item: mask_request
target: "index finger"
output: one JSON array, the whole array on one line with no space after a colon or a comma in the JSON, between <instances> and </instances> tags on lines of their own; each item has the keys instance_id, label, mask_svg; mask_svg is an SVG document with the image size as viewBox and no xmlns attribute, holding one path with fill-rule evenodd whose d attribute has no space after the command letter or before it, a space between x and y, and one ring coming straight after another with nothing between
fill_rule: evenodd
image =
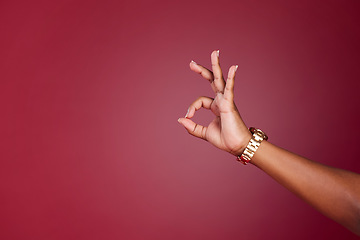
<instances>
[{"instance_id":1,"label":"index finger","mask_svg":"<svg viewBox=\"0 0 360 240\"><path fill-rule=\"evenodd\" d=\"M195 72L200 74L201 76L209 81L213 90L215 93L217 92L215 86L214 81L214 77L212 72L206 68L199 64L198 64L193 61L191 61L190 66L191 70L193 70Z\"/></svg>"}]
</instances>

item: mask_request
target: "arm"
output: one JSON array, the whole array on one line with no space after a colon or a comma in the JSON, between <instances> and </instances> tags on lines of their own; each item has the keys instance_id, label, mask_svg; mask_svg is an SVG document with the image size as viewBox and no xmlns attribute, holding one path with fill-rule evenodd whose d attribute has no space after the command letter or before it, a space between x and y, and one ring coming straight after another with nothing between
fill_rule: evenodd
<instances>
[{"instance_id":1,"label":"arm","mask_svg":"<svg viewBox=\"0 0 360 240\"><path fill-rule=\"evenodd\" d=\"M278 147L264 140L250 162L264 171L282 185L307 202L326 216L334 220L343 225L358 235L360 235L360 175L355 173L330 167L314 162ZM234 103L234 80L237 66L232 66L229 70L228 77L226 81L223 78L219 62L219 53L215 51L211 54L212 72L204 67L193 62L190 63L190 68L201 75L208 80L215 94L215 98L203 97L199 98L191 104L185 117L178 120L190 134L205 140L209 142L215 146L236 156L241 155L250 139L252 135L242 120L240 115ZM210 110L215 114L215 119L207 126L202 126L195 123L191 120L196 111L203 107Z\"/></svg>"},{"instance_id":2,"label":"arm","mask_svg":"<svg viewBox=\"0 0 360 240\"><path fill-rule=\"evenodd\" d=\"M251 162L269 175L282 185L311 205L326 216L334 220L343 225L358 235L360 235L360 175L355 173L323 165L309 160L280 148L266 141L263 141L254 156Z\"/></svg>"}]
</instances>

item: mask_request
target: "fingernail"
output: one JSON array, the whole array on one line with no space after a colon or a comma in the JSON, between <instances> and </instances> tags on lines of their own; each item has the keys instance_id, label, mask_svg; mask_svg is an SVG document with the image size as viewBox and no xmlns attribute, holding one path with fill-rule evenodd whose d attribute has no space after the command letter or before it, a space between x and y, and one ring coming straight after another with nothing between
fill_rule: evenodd
<instances>
[{"instance_id":1,"label":"fingernail","mask_svg":"<svg viewBox=\"0 0 360 240\"><path fill-rule=\"evenodd\" d=\"M189 109L188 109L186 114L185 117L186 118L187 118L189 111Z\"/></svg>"},{"instance_id":2,"label":"fingernail","mask_svg":"<svg viewBox=\"0 0 360 240\"><path fill-rule=\"evenodd\" d=\"M217 50L217 57L219 57L219 50Z\"/></svg>"},{"instance_id":3,"label":"fingernail","mask_svg":"<svg viewBox=\"0 0 360 240\"><path fill-rule=\"evenodd\" d=\"M198 65L197 64L195 61L191 60L191 63Z\"/></svg>"},{"instance_id":4,"label":"fingernail","mask_svg":"<svg viewBox=\"0 0 360 240\"><path fill-rule=\"evenodd\" d=\"M178 120L179 124L181 121L181 119L179 117Z\"/></svg>"},{"instance_id":5,"label":"fingernail","mask_svg":"<svg viewBox=\"0 0 360 240\"><path fill-rule=\"evenodd\" d=\"M238 67L238 65L235 66L235 71L237 71Z\"/></svg>"}]
</instances>

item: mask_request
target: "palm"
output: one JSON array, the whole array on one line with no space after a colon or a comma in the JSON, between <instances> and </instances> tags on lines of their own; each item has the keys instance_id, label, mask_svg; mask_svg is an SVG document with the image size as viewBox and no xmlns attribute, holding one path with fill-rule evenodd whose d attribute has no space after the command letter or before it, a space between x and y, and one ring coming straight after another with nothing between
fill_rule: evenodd
<instances>
[{"instance_id":1,"label":"palm","mask_svg":"<svg viewBox=\"0 0 360 240\"><path fill-rule=\"evenodd\" d=\"M221 120L219 116L216 116L213 121L209 123L208 128L207 126L206 138L209 142L220 148L222 148L222 144L221 128Z\"/></svg>"},{"instance_id":2,"label":"palm","mask_svg":"<svg viewBox=\"0 0 360 240\"><path fill-rule=\"evenodd\" d=\"M234 148L236 148L237 143L239 140L237 136L238 132L234 131L227 131L228 127L221 122L223 121L227 122L228 115L238 115L237 110L232 112L231 110L236 109L235 105L231 102L227 101L221 93L218 93L211 105L210 109L214 113L215 117L213 121L208 125L206 133L206 140L213 144L215 146L225 151L232 152ZM233 140L235 137L237 140Z\"/></svg>"},{"instance_id":3,"label":"palm","mask_svg":"<svg viewBox=\"0 0 360 240\"><path fill-rule=\"evenodd\" d=\"M212 122L210 122L207 128L206 135L206 139L211 143L217 147L221 149L224 149L224 137L226 136L222 136L221 126L221 122L220 111L218 105L219 98L215 97L214 101L212 103L210 108L213 113L215 117Z\"/></svg>"}]
</instances>

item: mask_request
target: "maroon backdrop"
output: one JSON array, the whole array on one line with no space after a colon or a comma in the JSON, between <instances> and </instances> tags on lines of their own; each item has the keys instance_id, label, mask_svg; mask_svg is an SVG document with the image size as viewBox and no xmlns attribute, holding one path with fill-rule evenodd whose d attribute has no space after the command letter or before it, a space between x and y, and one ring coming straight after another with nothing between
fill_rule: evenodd
<instances>
[{"instance_id":1,"label":"maroon backdrop","mask_svg":"<svg viewBox=\"0 0 360 240\"><path fill-rule=\"evenodd\" d=\"M309 158L333 166L360 172L360 166L357 147L359 129L360 19L358 1L283 0L267 1L79 1L4 1L0 1L0 132L0 239L262 239L356 239L355 235L311 208L254 166L242 166L232 156L188 135L176 119L185 115L188 105L200 95L213 96L208 82L189 70L188 64L192 60L210 67L210 52L219 48L224 73L232 63L239 65L236 83L236 102L246 123L261 128L268 133L271 142ZM203 109L195 119L207 123L211 115Z\"/></svg>"}]
</instances>

